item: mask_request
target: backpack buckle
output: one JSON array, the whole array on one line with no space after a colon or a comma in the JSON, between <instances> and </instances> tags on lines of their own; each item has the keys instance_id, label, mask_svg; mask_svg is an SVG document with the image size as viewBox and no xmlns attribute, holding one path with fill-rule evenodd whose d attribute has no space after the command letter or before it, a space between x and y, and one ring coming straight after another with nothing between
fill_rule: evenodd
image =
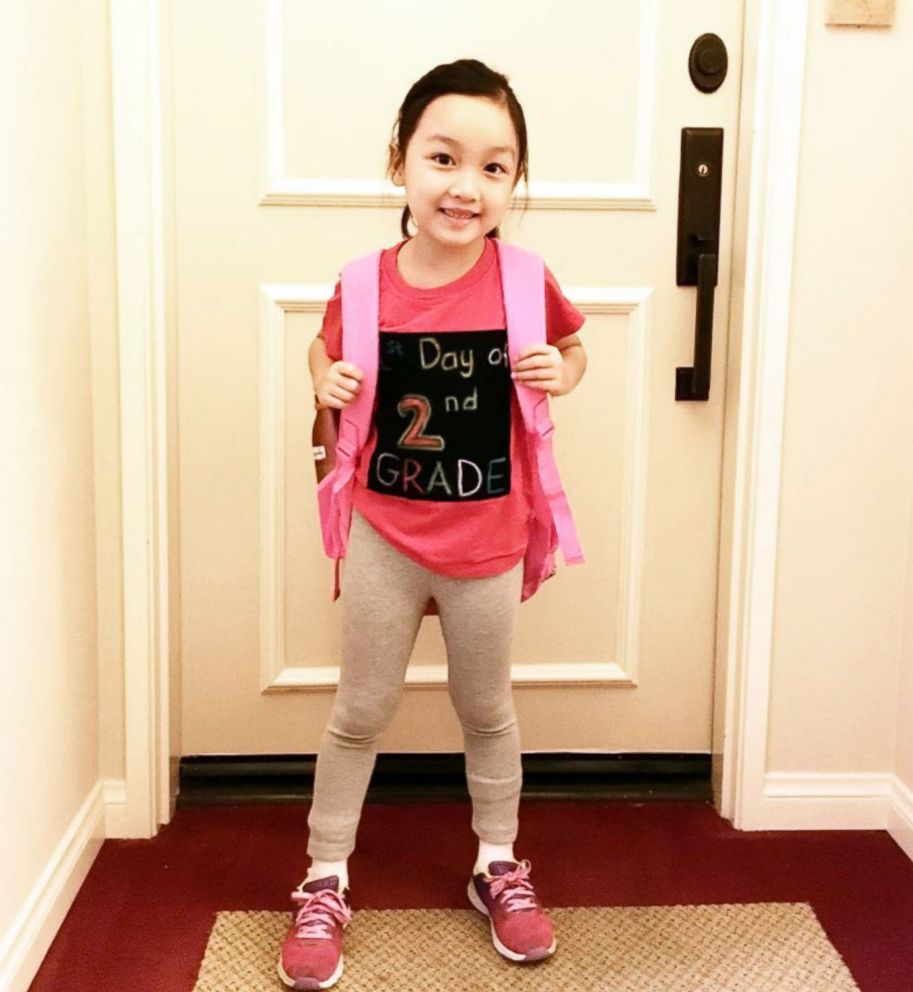
<instances>
[{"instance_id":1,"label":"backpack buckle","mask_svg":"<svg viewBox=\"0 0 913 992\"><path fill-rule=\"evenodd\" d=\"M337 439L336 450L337 455L341 455L348 460L352 458L355 452L355 447L352 441L344 438Z\"/></svg>"},{"instance_id":2,"label":"backpack buckle","mask_svg":"<svg viewBox=\"0 0 913 992\"><path fill-rule=\"evenodd\" d=\"M547 441L555 431L555 424L549 419L542 419L536 425L536 430L541 441Z\"/></svg>"}]
</instances>

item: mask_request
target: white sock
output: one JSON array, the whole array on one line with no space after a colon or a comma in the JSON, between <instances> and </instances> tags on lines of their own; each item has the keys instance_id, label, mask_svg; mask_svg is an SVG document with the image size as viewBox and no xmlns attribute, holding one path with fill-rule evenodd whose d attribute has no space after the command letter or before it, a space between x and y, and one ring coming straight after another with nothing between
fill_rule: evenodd
<instances>
[{"instance_id":1,"label":"white sock","mask_svg":"<svg viewBox=\"0 0 913 992\"><path fill-rule=\"evenodd\" d=\"M479 851L473 873L483 872L487 874L490 861L516 861L513 851L513 844L498 845L479 840Z\"/></svg>"},{"instance_id":2,"label":"white sock","mask_svg":"<svg viewBox=\"0 0 913 992\"><path fill-rule=\"evenodd\" d=\"M340 892L349 885L347 861L322 861L312 860L303 884L332 875L339 876L340 883L338 888Z\"/></svg>"}]
</instances>

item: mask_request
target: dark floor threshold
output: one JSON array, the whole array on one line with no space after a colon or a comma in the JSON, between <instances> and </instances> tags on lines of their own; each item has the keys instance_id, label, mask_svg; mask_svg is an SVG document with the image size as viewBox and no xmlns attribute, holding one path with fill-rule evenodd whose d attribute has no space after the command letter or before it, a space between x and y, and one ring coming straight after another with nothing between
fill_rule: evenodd
<instances>
[{"instance_id":1,"label":"dark floor threshold","mask_svg":"<svg viewBox=\"0 0 913 992\"><path fill-rule=\"evenodd\" d=\"M558 800L587 799L610 799L632 801L712 801L710 755L663 753L585 754L557 753L523 755L523 798ZM178 807L224 804L267 803L295 803L311 799L316 755L199 755L180 758ZM463 753L405 754L378 754L365 802L469 801Z\"/></svg>"}]
</instances>

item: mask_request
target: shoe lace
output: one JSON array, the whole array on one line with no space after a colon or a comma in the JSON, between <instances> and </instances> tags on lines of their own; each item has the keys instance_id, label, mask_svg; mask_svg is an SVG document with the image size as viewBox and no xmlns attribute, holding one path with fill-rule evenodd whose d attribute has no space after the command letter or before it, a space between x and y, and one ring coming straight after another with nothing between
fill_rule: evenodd
<instances>
[{"instance_id":1,"label":"shoe lace","mask_svg":"<svg viewBox=\"0 0 913 992\"><path fill-rule=\"evenodd\" d=\"M531 884L528 880L531 863L525 858L514 870L499 876L495 876L490 884L490 891L492 896L502 896L508 912L514 912L519 910L536 908L537 902Z\"/></svg>"},{"instance_id":2,"label":"shoe lace","mask_svg":"<svg viewBox=\"0 0 913 992\"><path fill-rule=\"evenodd\" d=\"M291 893L291 899L300 907L296 912L294 921L296 925L295 935L300 938L330 939L332 935L332 928L335 921L344 926L352 920L352 910L346 903L341 894L331 889L324 889L313 892L305 892L297 889Z\"/></svg>"}]
</instances>

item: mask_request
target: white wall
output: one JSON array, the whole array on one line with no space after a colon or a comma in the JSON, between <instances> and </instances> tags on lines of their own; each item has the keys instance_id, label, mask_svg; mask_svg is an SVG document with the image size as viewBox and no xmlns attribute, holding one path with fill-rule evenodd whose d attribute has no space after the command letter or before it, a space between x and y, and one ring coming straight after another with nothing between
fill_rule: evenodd
<instances>
[{"instance_id":1,"label":"white wall","mask_svg":"<svg viewBox=\"0 0 913 992\"><path fill-rule=\"evenodd\" d=\"M898 711L898 680L912 678L913 651L901 652L903 626L913 621L908 579L911 572L910 529L913 500L913 418L910 413L913 377L913 120L906 104L913 87L913 8L899 3L893 29L826 27L824 0L813 0L810 7L785 416L768 770L778 771L858 773L899 771L913 787L913 710Z\"/></svg>"},{"instance_id":2,"label":"white wall","mask_svg":"<svg viewBox=\"0 0 913 992\"><path fill-rule=\"evenodd\" d=\"M897 732L896 773L907 790L913 796L913 525L910 526L906 558L907 575L905 588L904 621L902 635L896 728ZM913 518L913 501L907 510Z\"/></svg>"},{"instance_id":3,"label":"white wall","mask_svg":"<svg viewBox=\"0 0 913 992\"><path fill-rule=\"evenodd\" d=\"M44 920L46 932L56 926L77 886L65 886L48 921L39 905L65 877L82 879L104 834L104 809L99 805L101 780L123 777L118 546L120 508L117 481L115 294L113 290L109 48L106 0L16 0L4 4L0 22L0 399L0 628L2 635L0 710L0 988L5 989L28 927ZM95 831L95 838L67 837L70 829ZM72 860L71 839L81 852Z\"/></svg>"}]
</instances>

